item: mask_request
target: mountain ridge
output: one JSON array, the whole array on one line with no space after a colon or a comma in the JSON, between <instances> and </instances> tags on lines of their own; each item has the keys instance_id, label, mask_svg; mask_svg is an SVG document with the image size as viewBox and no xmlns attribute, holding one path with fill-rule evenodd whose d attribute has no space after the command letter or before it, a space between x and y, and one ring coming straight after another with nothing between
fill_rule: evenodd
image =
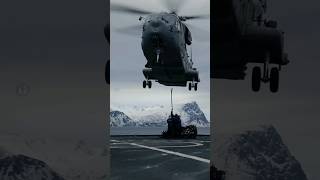
<instances>
[{"instance_id":1,"label":"mountain ridge","mask_svg":"<svg viewBox=\"0 0 320 180\"><path fill-rule=\"evenodd\" d=\"M216 135L215 139L217 139L214 148L215 165L227 172L227 179L232 180L245 180L249 179L270 180L283 180L287 179L294 180L307 180L307 177L298 160L293 156L288 148L284 143L280 135L274 126L270 125L263 125L253 129L230 135Z\"/></svg>"},{"instance_id":2,"label":"mountain ridge","mask_svg":"<svg viewBox=\"0 0 320 180\"><path fill-rule=\"evenodd\" d=\"M17 179L26 180L44 180L42 179L51 180L66 180L59 175L59 174L54 171L44 162L24 155L18 154L19 155L8 154L4 155L3 153L1 157L0 155L0 179L3 180L19 180Z\"/></svg>"},{"instance_id":3,"label":"mountain ridge","mask_svg":"<svg viewBox=\"0 0 320 180\"><path fill-rule=\"evenodd\" d=\"M124 107L112 108L112 111L110 113L110 123L111 127L163 127L167 126L167 120L170 114L170 108L167 108L162 105L157 106L153 105L154 106L141 107L135 106L129 107ZM190 125L195 125L198 127L209 127L210 123L207 119L205 115L196 102L191 102L184 104L180 105L176 105L174 110L174 114L177 114L181 116L182 124L183 126Z\"/></svg>"}]
</instances>

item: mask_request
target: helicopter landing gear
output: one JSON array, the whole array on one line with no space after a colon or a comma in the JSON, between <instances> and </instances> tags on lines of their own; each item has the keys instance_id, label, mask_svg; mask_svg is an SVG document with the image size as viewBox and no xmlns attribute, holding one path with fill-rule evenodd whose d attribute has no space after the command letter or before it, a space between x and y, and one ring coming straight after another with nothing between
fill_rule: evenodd
<instances>
[{"instance_id":1,"label":"helicopter landing gear","mask_svg":"<svg viewBox=\"0 0 320 180\"><path fill-rule=\"evenodd\" d=\"M191 91L193 87L196 92L197 90L198 86L197 88L198 84L199 83L189 82L188 88L190 92Z\"/></svg>"},{"instance_id":2,"label":"helicopter landing gear","mask_svg":"<svg viewBox=\"0 0 320 180\"><path fill-rule=\"evenodd\" d=\"M257 66L253 68L252 75L252 89L254 92L258 92L260 90L261 80L261 71L260 67L257 67Z\"/></svg>"},{"instance_id":3,"label":"helicopter landing gear","mask_svg":"<svg viewBox=\"0 0 320 180\"><path fill-rule=\"evenodd\" d=\"M279 68L275 67L273 67L269 74L269 61L268 61L264 63L263 72L262 78L261 75L261 71L260 67L257 66L253 68L252 75L252 89L254 92L258 92L260 89L261 82L266 83L270 82L270 91L274 93L278 92L279 86L279 75L280 65Z\"/></svg>"},{"instance_id":4,"label":"helicopter landing gear","mask_svg":"<svg viewBox=\"0 0 320 180\"><path fill-rule=\"evenodd\" d=\"M274 93L278 91L279 87L279 69L275 67L271 69L270 76L270 91Z\"/></svg>"},{"instance_id":5,"label":"helicopter landing gear","mask_svg":"<svg viewBox=\"0 0 320 180\"><path fill-rule=\"evenodd\" d=\"M148 85L149 90L152 86L152 82L149 80L146 81L145 79L143 82L143 88L146 88Z\"/></svg>"}]
</instances>

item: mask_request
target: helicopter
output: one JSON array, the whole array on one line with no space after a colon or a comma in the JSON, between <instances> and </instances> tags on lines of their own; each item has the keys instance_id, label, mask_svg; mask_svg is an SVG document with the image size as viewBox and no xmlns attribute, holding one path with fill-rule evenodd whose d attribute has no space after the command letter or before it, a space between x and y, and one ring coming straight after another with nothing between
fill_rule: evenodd
<instances>
[{"instance_id":1,"label":"helicopter","mask_svg":"<svg viewBox=\"0 0 320 180\"><path fill-rule=\"evenodd\" d=\"M187 47L192 45L192 36L188 27L185 23L185 21L196 19L208 18L208 15L182 16L178 16L178 9L183 1L175 1L174 4L172 0L162 1L166 3L168 11L166 12L153 12L139 9L119 4L111 4L110 8L111 10L140 15L139 20L143 25L138 25L142 33L142 39L141 44L142 50L147 62L142 72L145 78L142 84L144 89L145 87L152 88L152 80L166 86L179 86L184 87L188 86L190 92L193 88L196 92L200 81L198 69L193 67L192 50L189 54Z\"/></svg>"},{"instance_id":2,"label":"helicopter","mask_svg":"<svg viewBox=\"0 0 320 180\"><path fill-rule=\"evenodd\" d=\"M262 71L259 65L254 66L252 71L251 86L253 91L256 92L260 91L261 82L265 83L269 83L271 92L278 92L279 86L279 72L282 66L289 63L288 55L284 50L284 32L278 28L278 24L277 21L267 19L267 0L214 0L212 3L212 23L213 27L212 34L213 39L212 46L211 77L217 79L240 80L245 79L247 67L247 63L258 63L263 64Z\"/></svg>"}]
</instances>

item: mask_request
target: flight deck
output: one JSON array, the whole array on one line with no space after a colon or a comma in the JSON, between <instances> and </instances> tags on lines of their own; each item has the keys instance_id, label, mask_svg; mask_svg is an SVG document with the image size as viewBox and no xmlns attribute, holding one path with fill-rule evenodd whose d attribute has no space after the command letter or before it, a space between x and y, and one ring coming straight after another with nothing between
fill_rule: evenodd
<instances>
[{"instance_id":1,"label":"flight deck","mask_svg":"<svg viewBox=\"0 0 320 180\"><path fill-rule=\"evenodd\" d=\"M158 136L126 136L111 136L111 173L111 180L139 180L143 179L162 180L164 179L169 180L208 180L210 175L210 136L205 135L199 136L195 139L162 139Z\"/></svg>"}]
</instances>

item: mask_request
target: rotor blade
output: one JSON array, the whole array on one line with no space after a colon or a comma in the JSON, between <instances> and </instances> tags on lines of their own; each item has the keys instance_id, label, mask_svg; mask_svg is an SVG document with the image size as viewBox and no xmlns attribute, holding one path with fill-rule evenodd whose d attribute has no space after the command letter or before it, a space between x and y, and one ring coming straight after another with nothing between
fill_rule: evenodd
<instances>
[{"instance_id":1,"label":"rotor blade","mask_svg":"<svg viewBox=\"0 0 320 180\"><path fill-rule=\"evenodd\" d=\"M186 20L201 19L206 19L210 18L210 15L195 15L191 16L181 16L182 19Z\"/></svg>"},{"instance_id":2,"label":"rotor blade","mask_svg":"<svg viewBox=\"0 0 320 180\"><path fill-rule=\"evenodd\" d=\"M153 12L145 10L139 9L132 7L127 6L118 4L111 4L110 9L111 10L122 12L136 14L141 14L139 15L148 14L154 13Z\"/></svg>"},{"instance_id":3,"label":"rotor blade","mask_svg":"<svg viewBox=\"0 0 320 180\"><path fill-rule=\"evenodd\" d=\"M165 0L163 1L165 6L171 13L176 13L177 15L180 9L183 5L185 3L187 3L187 0Z\"/></svg>"},{"instance_id":4,"label":"rotor blade","mask_svg":"<svg viewBox=\"0 0 320 180\"><path fill-rule=\"evenodd\" d=\"M141 37L142 33L142 25L138 24L140 25L135 25L122 28L118 28L114 29L116 33L117 32L120 33L134 36L139 37Z\"/></svg>"}]
</instances>

